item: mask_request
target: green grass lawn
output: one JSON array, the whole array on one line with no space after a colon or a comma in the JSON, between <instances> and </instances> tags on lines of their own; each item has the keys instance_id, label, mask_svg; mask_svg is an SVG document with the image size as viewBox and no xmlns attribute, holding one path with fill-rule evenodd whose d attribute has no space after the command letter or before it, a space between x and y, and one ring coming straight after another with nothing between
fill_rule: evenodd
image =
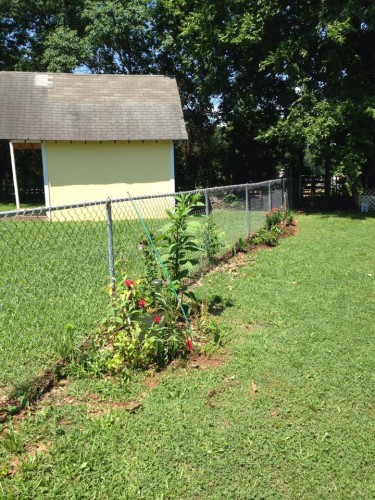
<instances>
[{"instance_id":1,"label":"green grass lawn","mask_svg":"<svg viewBox=\"0 0 375 500\"><path fill-rule=\"evenodd\" d=\"M79 345L82 340L102 319L107 299L104 288L108 283L108 266L107 233L105 220L95 222L85 221L57 221L54 217L52 221L0 221L0 397L15 391L19 393L27 392L27 386L36 378L73 348ZM143 234L140 224L129 211L129 206L114 205L113 221L115 257L123 259L132 278L138 275L145 267L137 244ZM223 233L221 253L235 244L238 238L246 236L245 212L240 210L216 210L213 215L217 227ZM81 216L91 210L93 216L104 218L103 207L93 207L76 211ZM155 234L166 220L146 218L146 223ZM250 225L260 224L264 217L261 212L251 214ZM140 208L146 216L153 213L144 201ZM202 231L198 236L203 247L205 234L202 222ZM201 252L201 266L206 264L205 253ZM133 220L120 220L126 216L132 216Z\"/></svg>"},{"instance_id":2,"label":"green grass lawn","mask_svg":"<svg viewBox=\"0 0 375 500\"><path fill-rule=\"evenodd\" d=\"M39 404L37 410L19 423L0 449L0 472L3 476L0 497L9 498L213 498L312 498L375 498L374 388L375 317L375 218L344 215L300 216L300 235L282 241L279 247L249 255L246 265L238 271L222 270L205 278L198 290L202 297L220 296L230 304L219 318L222 332L226 335L226 361L222 366L210 369L172 368L161 376L156 386L148 387L140 374L125 387L110 380L71 380ZM120 403L135 399L143 405L134 413L126 412Z\"/></svg>"},{"instance_id":3,"label":"green grass lawn","mask_svg":"<svg viewBox=\"0 0 375 500\"><path fill-rule=\"evenodd\" d=\"M16 205L12 203L4 204L0 203L0 212L7 211L15 211L16 209ZM32 208L36 206L38 207L42 205L40 204L33 205L31 204L20 204L20 209L27 209Z\"/></svg>"}]
</instances>

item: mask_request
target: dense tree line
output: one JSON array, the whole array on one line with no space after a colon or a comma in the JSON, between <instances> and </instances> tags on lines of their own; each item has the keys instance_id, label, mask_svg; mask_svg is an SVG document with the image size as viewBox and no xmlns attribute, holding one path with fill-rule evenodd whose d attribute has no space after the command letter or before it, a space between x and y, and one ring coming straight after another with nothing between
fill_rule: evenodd
<instances>
[{"instance_id":1,"label":"dense tree line","mask_svg":"<svg viewBox=\"0 0 375 500\"><path fill-rule=\"evenodd\" d=\"M71 72L78 69L96 73L167 74L176 76L181 93L190 141L178 145L177 168L179 188L254 181L275 176L279 170L293 176L303 172L324 173L327 179L333 172L348 175L351 186L359 186L364 176L371 177L375 170L375 2L370 0L77 0L0 0L0 70Z\"/></svg>"}]
</instances>

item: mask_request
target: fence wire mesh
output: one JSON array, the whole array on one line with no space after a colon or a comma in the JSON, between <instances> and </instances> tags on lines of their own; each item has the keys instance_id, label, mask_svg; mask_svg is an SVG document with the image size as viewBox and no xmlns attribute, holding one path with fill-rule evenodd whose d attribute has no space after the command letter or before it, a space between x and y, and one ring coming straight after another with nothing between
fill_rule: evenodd
<instances>
[{"instance_id":1,"label":"fence wire mesh","mask_svg":"<svg viewBox=\"0 0 375 500\"><path fill-rule=\"evenodd\" d=\"M121 260L130 275L136 279L146 268L138 245L145 234L130 199L120 199L58 207L42 208L0 213L0 261L1 267L0 302L0 401L14 389L28 383L52 366L73 347L78 345L100 320L107 301L105 292L114 261ZM201 206L194 209L193 215L199 221L196 238L201 249L199 263L192 272L207 265L207 215L215 225L219 235L219 255L229 251L240 238L245 239L264 224L264 214L271 209L280 207L286 203L285 183L283 178L262 183L212 188L194 191L200 194ZM174 194L132 198L150 232L155 235L159 234L167 220L166 210L172 210L176 203Z\"/></svg>"}]
</instances>

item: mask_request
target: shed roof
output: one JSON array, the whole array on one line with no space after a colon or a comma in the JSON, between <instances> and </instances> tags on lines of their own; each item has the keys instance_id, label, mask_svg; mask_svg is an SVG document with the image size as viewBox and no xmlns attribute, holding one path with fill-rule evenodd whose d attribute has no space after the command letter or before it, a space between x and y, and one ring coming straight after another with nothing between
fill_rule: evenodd
<instances>
[{"instance_id":1,"label":"shed roof","mask_svg":"<svg viewBox=\"0 0 375 500\"><path fill-rule=\"evenodd\" d=\"M31 141L48 140L105 141L120 140L168 140L187 139L187 135L177 85L174 78L158 76L78 74L15 72L0 72L0 139L25 140Z\"/></svg>"}]
</instances>

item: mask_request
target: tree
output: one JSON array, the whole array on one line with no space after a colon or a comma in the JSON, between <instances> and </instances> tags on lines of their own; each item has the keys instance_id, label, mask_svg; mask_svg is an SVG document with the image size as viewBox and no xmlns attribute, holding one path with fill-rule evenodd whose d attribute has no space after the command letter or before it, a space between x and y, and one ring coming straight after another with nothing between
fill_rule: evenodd
<instances>
[{"instance_id":1,"label":"tree","mask_svg":"<svg viewBox=\"0 0 375 500\"><path fill-rule=\"evenodd\" d=\"M361 175L375 173L375 102L374 98L375 60L375 3L371 0L207 0L79 0L73 3L66 0L26 1L0 0L1 28L0 69L71 71L81 67L91 72L158 74L175 75L180 89L190 140L176 149L177 185L186 188L201 185L262 180L283 171L290 175L298 175L313 166L324 171L327 181L334 172L348 175L350 187L355 187L361 182Z\"/></svg>"}]
</instances>

